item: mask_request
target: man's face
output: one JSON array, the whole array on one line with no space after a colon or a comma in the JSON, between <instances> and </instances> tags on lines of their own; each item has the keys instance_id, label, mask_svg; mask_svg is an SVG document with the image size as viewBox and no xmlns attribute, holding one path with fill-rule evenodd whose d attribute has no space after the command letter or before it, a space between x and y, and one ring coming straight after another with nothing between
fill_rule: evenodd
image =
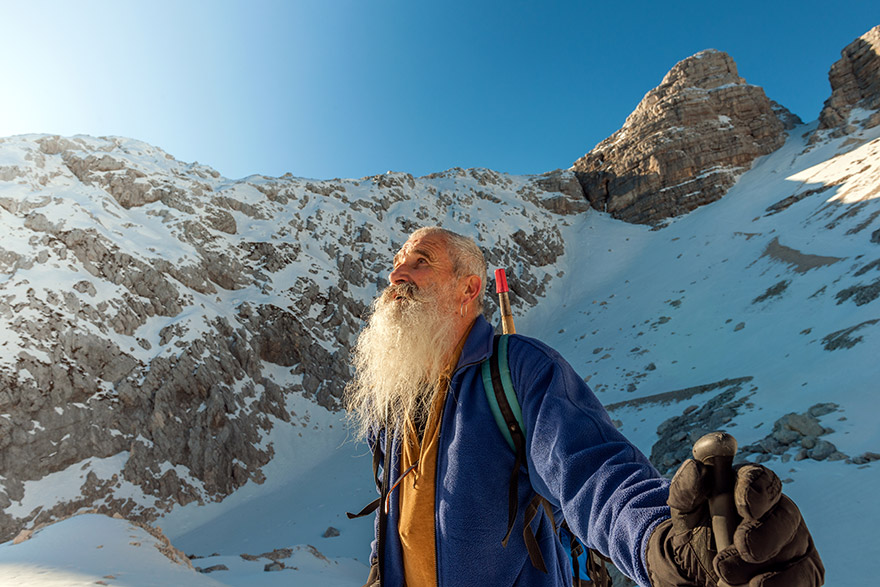
<instances>
[{"instance_id":1,"label":"man's face","mask_svg":"<svg viewBox=\"0 0 880 587\"><path fill-rule=\"evenodd\" d=\"M356 416L359 432L364 438L375 425L403 426L407 421L424 420L431 405L430 399L439 388L437 384L448 367L451 353L462 336L460 310L463 280L456 278L443 235L426 235L409 239L394 258L394 268L389 277L390 284L374 302L368 324L358 337L353 350L353 360L356 376L347 388L348 406Z\"/></svg>"},{"instance_id":2,"label":"man's face","mask_svg":"<svg viewBox=\"0 0 880 587\"><path fill-rule=\"evenodd\" d=\"M429 291L446 290L457 282L453 269L453 265L447 250L446 243L441 235L428 234L420 237L410 238L394 257L394 268L388 277L392 286L404 286L411 283L420 291ZM391 288L395 293L395 301L407 298L404 287L399 289Z\"/></svg>"}]
</instances>

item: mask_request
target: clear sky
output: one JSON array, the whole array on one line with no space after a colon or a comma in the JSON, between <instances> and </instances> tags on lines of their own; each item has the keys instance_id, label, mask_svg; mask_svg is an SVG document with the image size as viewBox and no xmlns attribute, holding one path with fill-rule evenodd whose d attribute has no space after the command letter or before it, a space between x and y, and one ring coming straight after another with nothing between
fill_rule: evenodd
<instances>
[{"instance_id":1,"label":"clear sky","mask_svg":"<svg viewBox=\"0 0 880 587\"><path fill-rule=\"evenodd\" d=\"M830 90L826 74L845 46L880 22L880 0L687 2L667 1L295 0L280 1L112 0L3 2L0 12L0 137L25 133L120 135L152 143L184 162L200 161L232 179L252 174L355 178L392 170L421 175L454 167L487 167L501 172L532 174L567 167L618 128L641 99L675 63L708 47L728 52L737 63L740 75L808 122L816 119Z\"/></svg>"}]
</instances>

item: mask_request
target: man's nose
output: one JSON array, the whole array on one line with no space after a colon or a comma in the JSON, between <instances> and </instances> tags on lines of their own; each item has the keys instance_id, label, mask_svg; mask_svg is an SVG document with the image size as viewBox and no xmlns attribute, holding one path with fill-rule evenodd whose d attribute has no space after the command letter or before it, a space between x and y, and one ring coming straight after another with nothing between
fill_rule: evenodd
<instances>
[{"instance_id":1,"label":"man's nose","mask_svg":"<svg viewBox=\"0 0 880 587\"><path fill-rule=\"evenodd\" d=\"M400 264L390 272L389 277L389 282L394 285L410 282L411 280L409 273L404 264Z\"/></svg>"}]
</instances>

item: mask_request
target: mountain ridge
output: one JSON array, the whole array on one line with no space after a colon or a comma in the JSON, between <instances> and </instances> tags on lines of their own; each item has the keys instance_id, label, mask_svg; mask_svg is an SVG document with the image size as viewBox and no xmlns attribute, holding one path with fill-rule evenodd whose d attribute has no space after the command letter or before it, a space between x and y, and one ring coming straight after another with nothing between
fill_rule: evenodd
<instances>
[{"instance_id":1,"label":"mountain ridge","mask_svg":"<svg viewBox=\"0 0 880 587\"><path fill-rule=\"evenodd\" d=\"M0 332L0 540L76 512L95 509L161 525L189 545L207 545L206 531L251 495L264 495L332 464L334 482L351 481L344 494L369 494L369 467L362 448L338 449L345 439L339 407L351 342L374 295L387 277L389 259L413 228L438 223L476 239L492 266L507 268L520 328L560 349L590 384L625 433L648 455L660 441L684 444L704 426L732 425L752 454L773 466L809 465L839 475L877 476L868 454L880 452L866 397L874 375L869 348L876 348L880 227L880 133L861 95L834 129L817 123L785 127L771 102L766 101L784 144L748 162L719 197L685 213L659 217L644 225L622 222L591 207L576 168L527 177L459 167L418 178L398 171L360 179L226 178L205 165L181 163L160 149L132 139L30 135L0 139ZM817 408L811 435L791 436L788 414L805 414L833 399L838 408ZM813 488L797 496L807 512L831 528L816 504L823 495ZM790 472L792 492L811 485L812 468ZM657 459L672 468L680 456L667 447ZM836 391L834 376L839 372L853 389ZM333 556L357 558L328 541ZM305 545L312 529L291 531ZM489 295L486 314L493 320L497 304ZM679 401L647 401L668 392ZM840 552L825 542L833 562ZM714 407L706 414L694 402Z\"/></svg>"},{"instance_id":2,"label":"mountain ridge","mask_svg":"<svg viewBox=\"0 0 880 587\"><path fill-rule=\"evenodd\" d=\"M1 284L6 354L0 364L0 410L8 415L0 420L0 469L4 478L0 534L9 537L25 521L36 524L112 495L121 478L141 488L141 499L112 499L101 507L148 521L175 503L203 502L222 498L249 481L262 482L261 468L272 459L275 448L260 441L276 425L292 425L299 417L285 407L285 397L293 393L314 399L317 408L337 409L348 371L347 350L391 257L417 222L450 218L469 225L492 263L521 267L511 285L521 299L533 305L553 278L552 265L562 247L557 227L584 206L560 190L577 185L572 173L563 171L532 177L510 177L488 170L452 170L420 179L398 172L357 180L324 181L256 177L232 182L203 166L181 164L154 147L126 139L61 138L38 136L3 140L3 169L7 179L0 194L6 233L2 253L8 278ZM10 505L23 499L24 483L90 458L106 459L126 453L125 464L117 479L86 479L83 498L59 509L41 508L12 517ZM503 223L503 240L489 225L482 209Z\"/></svg>"}]
</instances>

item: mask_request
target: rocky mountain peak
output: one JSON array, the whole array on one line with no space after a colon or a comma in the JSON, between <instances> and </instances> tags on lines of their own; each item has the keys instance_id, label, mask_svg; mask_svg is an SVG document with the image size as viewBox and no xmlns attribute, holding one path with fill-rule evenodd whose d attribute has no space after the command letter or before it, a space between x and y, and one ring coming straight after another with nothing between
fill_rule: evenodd
<instances>
[{"instance_id":1,"label":"rocky mountain peak","mask_svg":"<svg viewBox=\"0 0 880 587\"><path fill-rule=\"evenodd\" d=\"M631 116L637 118L639 114L644 114L650 112L651 108L665 100L674 99L675 95L690 89L698 91L703 90L707 91L730 85L747 85L744 79L739 76L735 62L727 53L709 48L677 63L664 77L659 86L652 90L647 94Z\"/></svg>"},{"instance_id":2,"label":"rocky mountain peak","mask_svg":"<svg viewBox=\"0 0 880 587\"><path fill-rule=\"evenodd\" d=\"M880 24L851 43L841 51L841 59L833 64L828 74L833 94L826 101L820 115L818 131L832 129L832 137L851 133L854 129L849 127L850 115L855 108L871 111L862 121L863 127L868 128L880 125Z\"/></svg>"},{"instance_id":3,"label":"rocky mountain peak","mask_svg":"<svg viewBox=\"0 0 880 587\"><path fill-rule=\"evenodd\" d=\"M663 219L685 213L699 206L719 199L756 158L771 153L785 143L785 126L791 126L792 114L768 99L761 88L747 83L738 73L735 62L727 53L707 49L676 64L663 79L659 86L648 92L620 130L598 145L572 166L592 207L629 222L653 224Z\"/></svg>"}]
</instances>

